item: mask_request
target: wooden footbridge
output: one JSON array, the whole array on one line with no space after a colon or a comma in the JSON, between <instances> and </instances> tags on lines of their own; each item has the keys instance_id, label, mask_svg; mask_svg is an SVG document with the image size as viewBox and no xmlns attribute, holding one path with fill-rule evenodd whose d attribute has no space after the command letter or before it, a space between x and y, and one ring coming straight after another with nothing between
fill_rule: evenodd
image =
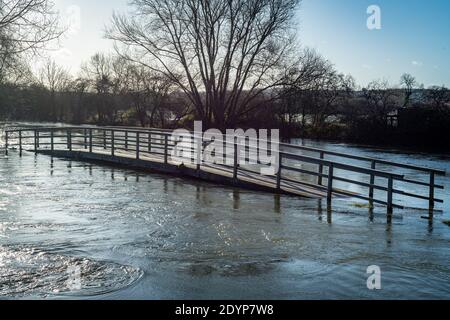
<instances>
[{"instance_id":1,"label":"wooden footbridge","mask_svg":"<svg viewBox=\"0 0 450 320\"><path fill-rule=\"evenodd\" d=\"M240 165L240 160L249 158L250 148L246 143L236 139L228 154L234 160L229 163L208 163L199 158L201 162L187 161L182 164L172 159L172 153L178 142L173 140L173 132L168 130L113 127L12 127L5 130L5 150L16 149L21 153L27 151L59 157L90 161L99 161L159 172L200 179L221 184L281 194L286 194L312 198L327 198L330 204L333 197L344 197L365 200L372 204L386 205L389 214L396 208L405 208L396 202L396 196L419 199L427 203L428 208L421 208L433 212L436 203L444 203L435 197L435 190L445 188L434 181L437 175L446 175L445 171L324 150L296 145L280 143L275 148L266 141L264 145L270 145L266 151L277 150L276 154L278 162L277 171L271 176L261 175L262 164L258 162L254 165ZM196 150L205 148L204 144L197 145L194 137L189 145L191 153L191 160L195 160ZM414 172L415 179L410 179L401 174L405 169ZM421 192L411 192L412 187ZM260 149L262 140L257 142ZM361 163L355 166L354 162ZM337 185L343 184L344 188Z\"/></svg>"}]
</instances>

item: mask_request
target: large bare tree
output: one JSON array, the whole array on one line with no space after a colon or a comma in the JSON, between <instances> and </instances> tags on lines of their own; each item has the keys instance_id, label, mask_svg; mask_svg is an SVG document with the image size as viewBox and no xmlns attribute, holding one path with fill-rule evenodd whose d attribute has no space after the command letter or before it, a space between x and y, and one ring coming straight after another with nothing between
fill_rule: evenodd
<instances>
[{"instance_id":1,"label":"large bare tree","mask_svg":"<svg viewBox=\"0 0 450 320\"><path fill-rule=\"evenodd\" d=\"M0 0L0 81L4 80L10 70L16 70L20 64L20 58L23 53L35 53L46 46L49 42L58 38L62 34L62 30L58 26L58 13L53 9L54 5L52 1L48 0Z\"/></svg>"},{"instance_id":2,"label":"large bare tree","mask_svg":"<svg viewBox=\"0 0 450 320\"><path fill-rule=\"evenodd\" d=\"M401 76L400 81L400 85L403 87L404 91L404 99L403 108L407 107L410 104L412 95L413 95L414 90L417 85L417 82L415 78L411 75L407 73L406 73Z\"/></svg>"},{"instance_id":3,"label":"large bare tree","mask_svg":"<svg viewBox=\"0 0 450 320\"><path fill-rule=\"evenodd\" d=\"M261 97L273 95L276 89L285 82L286 59L294 42L294 25L292 20L299 0L133 0L134 13L130 17L115 15L113 19L113 26L107 31L107 37L117 41L119 52L128 59L140 63L170 79L183 91L195 110L197 117L203 120L206 126L215 125L221 128L235 125L239 118L254 108Z\"/></svg>"}]
</instances>

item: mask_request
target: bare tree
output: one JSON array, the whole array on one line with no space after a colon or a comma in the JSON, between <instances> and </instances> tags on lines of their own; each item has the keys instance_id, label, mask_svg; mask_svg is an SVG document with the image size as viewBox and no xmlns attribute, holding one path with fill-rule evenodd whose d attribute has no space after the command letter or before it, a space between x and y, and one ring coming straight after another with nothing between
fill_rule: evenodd
<instances>
[{"instance_id":1,"label":"bare tree","mask_svg":"<svg viewBox=\"0 0 450 320\"><path fill-rule=\"evenodd\" d=\"M306 114L311 111L311 107L315 98L315 94L321 79L332 69L332 65L314 50L306 49L302 51L298 60L298 64L287 72L287 76L289 80L284 87L283 97L280 106L281 118L282 122L287 121L288 126L292 126L297 119L300 114L301 118L302 129L304 129L306 124Z\"/></svg>"},{"instance_id":2,"label":"bare tree","mask_svg":"<svg viewBox=\"0 0 450 320\"><path fill-rule=\"evenodd\" d=\"M51 60L47 60L42 67L39 72L39 77L38 82L44 87L48 89L49 94L50 98L51 112L51 119L54 121L59 121L63 120L64 116L64 111L62 106L58 106L56 99L56 95L61 92L67 90L70 84L71 77L68 71Z\"/></svg>"},{"instance_id":3,"label":"bare tree","mask_svg":"<svg viewBox=\"0 0 450 320\"><path fill-rule=\"evenodd\" d=\"M407 107L410 104L412 95L415 87L417 86L417 82L415 78L411 75L407 73L406 73L401 76L400 83L401 85L404 89L404 99L403 108Z\"/></svg>"},{"instance_id":4,"label":"bare tree","mask_svg":"<svg viewBox=\"0 0 450 320\"><path fill-rule=\"evenodd\" d=\"M396 90L392 89L388 82L385 80L378 80L370 83L367 88L363 88L363 95L366 101L368 109L368 113L374 120L383 125L388 126L388 114L398 107L398 95Z\"/></svg>"},{"instance_id":5,"label":"bare tree","mask_svg":"<svg viewBox=\"0 0 450 320\"><path fill-rule=\"evenodd\" d=\"M72 104L72 112L73 118L72 120L76 123L81 123L86 120L87 120L88 116L88 111L87 113L85 102L85 98L88 92L89 86L90 85L88 80L83 78L76 78L71 84L71 93L74 98Z\"/></svg>"},{"instance_id":6,"label":"bare tree","mask_svg":"<svg viewBox=\"0 0 450 320\"><path fill-rule=\"evenodd\" d=\"M5 78L4 74L9 70L15 70L15 66L19 63L20 57L23 53L30 52L35 53L46 46L49 42L60 37L62 31L58 25L58 16L53 7L53 2L46 0L0 0L0 81Z\"/></svg>"},{"instance_id":7,"label":"bare tree","mask_svg":"<svg viewBox=\"0 0 450 320\"><path fill-rule=\"evenodd\" d=\"M153 126L157 125L163 127L165 126L165 121L168 116L168 102L173 85L171 81L159 73L153 71L139 64L129 62L120 57L115 59L113 64L115 72L115 76L118 80L117 84L119 87L120 94L126 97L130 100L140 124L144 127L148 125Z\"/></svg>"},{"instance_id":8,"label":"bare tree","mask_svg":"<svg viewBox=\"0 0 450 320\"><path fill-rule=\"evenodd\" d=\"M8 54L0 55L0 85L6 83L20 85L26 82L31 82L33 77L30 67L26 61L19 56L13 56Z\"/></svg>"},{"instance_id":9,"label":"bare tree","mask_svg":"<svg viewBox=\"0 0 450 320\"><path fill-rule=\"evenodd\" d=\"M221 128L235 124L240 117L256 107L255 102L265 95L270 95L285 82L284 66L285 59L293 44L293 24L292 19L296 7L300 0L212 0L208 1L188 0L133 0L132 4L135 8L135 14L129 18L117 15L113 16L113 26L108 30L107 37L117 41L118 48L122 45L120 53L128 59L142 64L171 80L185 94L200 118L208 125L213 124Z\"/></svg>"},{"instance_id":10,"label":"bare tree","mask_svg":"<svg viewBox=\"0 0 450 320\"><path fill-rule=\"evenodd\" d=\"M303 131L306 126L307 116L311 116L311 124L314 129L320 130L331 116L335 115L338 111L338 106L344 104L345 100L349 98L353 92L356 83L352 77L341 74L337 72L332 64L315 51L310 49L306 49L302 53L297 67L291 69L288 75L290 79L289 84L285 88L283 100L281 106L283 122L287 116L287 122L291 127L298 119L301 115L301 126Z\"/></svg>"},{"instance_id":11,"label":"bare tree","mask_svg":"<svg viewBox=\"0 0 450 320\"><path fill-rule=\"evenodd\" d=\"M329 118L336 115L339 111L339 107L345 104L346 100L350 98L353 92L355 86L353 77L344 75L339 73L332 68L318 81L317 87L314 92L315 99L311 112L313 116L313 120L312 124L314 129L320 131L327 122Z\"/></svg>"},{"instance_id":12,"label":"bare tree","mask_svg":"<svg viewBox=\"0 0 450 320\"><path fill-rule=\"evenodd\" d=\"M40 69L39 76L39 80L40 84L46 87L52 92L62 91L67 88L71 79L68 70L63 67L59 65L54 61L49 59L45 62L43 67Z\"/></svg>"},{"instance_id":13,"label":"bare tree","mask_svg":"<svg viewBox=\"0 0 450 320\"><path fill-rule=\"evenodd\" d=\"M113 61L113 57L101 53L97 53L86 63L82 67L83 77L89 80L90 86L90 90L95 93L96 96L95 107L97 111L97 121L100 123L104 123L108 122L113 123L116 112L112 96L116 91L115 87L116 85L114 76Z\"/></svg>"},{"instance_id":14,"label":"bare tree","mask_svg":"<svg viewBox=\"0 0 450 320\"><path fill-rule=\"evenodd\" d=\"M441 110L445 110L447 105L450 103L450 90L444 86L433 86L426 90L426 98L436 109Z\"/></svg>"}]
</instances>

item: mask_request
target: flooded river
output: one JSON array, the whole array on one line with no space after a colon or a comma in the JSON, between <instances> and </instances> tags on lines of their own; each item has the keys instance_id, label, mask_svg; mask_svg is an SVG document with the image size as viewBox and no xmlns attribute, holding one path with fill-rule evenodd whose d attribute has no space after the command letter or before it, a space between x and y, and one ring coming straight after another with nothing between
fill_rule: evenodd
<instances>
[{"instance_id":1,"label":"flooded river","mask_svg":"<svg viewBox=\"0 0 450 320\"><path fill-rule=\"evenodd\" d=\"M450 299L450 227L444 224L450 217L450 177L439 177L437 183L446 185L446 191L438 190L437 197L446 201L432 223L420 217L428 214L418 210L396 210L391 226L386 223L386 208L377 206L371 214L367 206L352 200L334 200L331 212L327 210L326 203L316 200L274 195L230 188L203 182L103 165L59 159L25 152L22 157L14 150L7 157L0 150L0 299L20 298L25 299L259 299ZM337 151L442 169L450 171L450 155L410 154L398 151L374 149L343 144L295 141L299 143ZM382 290L373 291L367 289L367 268L373 264L381 268Z\"/></svg>"}]
</instances>

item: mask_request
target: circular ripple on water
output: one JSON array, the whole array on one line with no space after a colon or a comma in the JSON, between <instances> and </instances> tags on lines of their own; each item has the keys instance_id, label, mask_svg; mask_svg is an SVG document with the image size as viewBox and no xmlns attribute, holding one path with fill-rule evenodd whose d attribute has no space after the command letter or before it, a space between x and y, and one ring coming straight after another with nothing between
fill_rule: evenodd
<instances>
[{"instance_id":1,"label":"circular ripple on water","mask_svg":"<svg viewBox=\"0 0 450 320\"><path fill-rule=\"evenodd\" d=\"M108 262L101 262L83 258L72 257L56 254L50 254L40 250L21 246L9 247L0 246L0 297L44 297L59 296L93 296L105 294L123 289L131 285L141 278L142 274L141 270L133 267L120 265Z\"/></svg>"}]
</instances>

